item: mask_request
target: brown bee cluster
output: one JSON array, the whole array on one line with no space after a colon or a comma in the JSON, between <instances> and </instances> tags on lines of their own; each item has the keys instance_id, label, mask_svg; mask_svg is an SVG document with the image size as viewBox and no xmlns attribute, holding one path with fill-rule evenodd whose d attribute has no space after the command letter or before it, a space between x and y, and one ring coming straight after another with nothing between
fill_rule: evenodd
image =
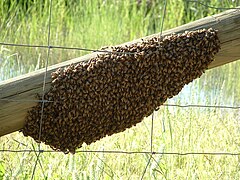
<instances>
[{"instance_id":1,"label":"brown bee cluster","mask_svg":"<svg viewBox=\"0 0 240 180\"><path fill-rule=\"evenodd\" d=\"M90 144L108 135L109 136L115 133L121 132L135 125L151 114L157 108L163 104L166 100L178 94L186 84L201 76L213 60L214 56L220 49L220 42L218 38L216 30L210 29L206 30L205 29L169 36L164 38L156 37L137 43L131 45L112 47L109 49L112 53L101 53L96 57L85 63L73 64L63 69L58 70L52 74L52 80L51 89L45 95L44 99L53 102L45 102L42 119L41 114L42 103L40 103L29 111L26 120L25 126L22 130L24 135L33 137L37 142L41 141L50 146L55 150L74 153L77 148L81 147L83 143Z\"/></svg>"}]
</instances>

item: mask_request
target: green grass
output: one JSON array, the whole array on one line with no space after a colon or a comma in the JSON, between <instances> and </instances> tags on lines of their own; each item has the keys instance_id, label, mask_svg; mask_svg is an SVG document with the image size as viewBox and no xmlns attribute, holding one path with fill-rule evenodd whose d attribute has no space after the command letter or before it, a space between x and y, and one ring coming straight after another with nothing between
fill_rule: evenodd
<instances>
[{"instance_id":1,"label":"green grass","mask_svg":"<svg viewBox=\"0 0 240 180\"><path fill-rule=\"evenodd\" d=\"M54 1L53 2L50 45L55 45L96 49L108 45L114 45L135 39L150 34L160 32L163 6L163 1L152 1L152 6L144 2L137 4L135 0L125 1L85 1L79 0L77 4L73 4L66 6L64 0ZM153 150L159 152L227 152L238 153L240 145L239 111L228 109L161 107L159 111L154 114ZM40 160L35 173L35 179L130 179L140 179L149 159L149 155L143 154L92 153L78 153L73 156L57 152L51 153L46 152L40 155ZM240 156L212 155L163 155L153 155L145 174L144 179L240 179ZM4 0L0 2L0 17L1 42L24 44L47 45L49 7L49 1L33 1L33 6L27 9L22 9L21 5L12 0L12 5L7 9ZM189 85L177 96L167 103L193 104L230 105L239 105L240 99L239 77L240 73L239 61L206 72L202 77ZM0 81L44 67L48 49L1 46L0 51ZM134 151L138 152L150 151L151 123L151 116L136 126L121 133L108 137L88 146L84 145L80 150L95 150ZM195 3L177 0L168 0L164 29L168 29L222 11L207 8ZM18 153L0 152L0 179L30 179L36 159L36 154L27 152ZM0 149L22 150L27 149L37 149L38 145L30 138L23 137L21 133L17 132L0 138ZM88 52L53 49L50 55L50 65L83 55ZM204 3L214 6L229 7L239 6L239 1L221 0L204 1ZM42 145L42 149L51 150L46 146Z\"/></svg>"}]
</instances>

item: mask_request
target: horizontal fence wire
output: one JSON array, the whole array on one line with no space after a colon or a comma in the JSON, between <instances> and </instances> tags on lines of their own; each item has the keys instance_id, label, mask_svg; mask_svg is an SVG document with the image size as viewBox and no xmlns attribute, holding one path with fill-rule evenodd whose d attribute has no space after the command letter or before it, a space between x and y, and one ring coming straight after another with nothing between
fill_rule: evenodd
<instances>
[{"instance_id":1,"label":"horizontal fence wire","mask_svg":"<svg viewBox=\"0 0 240 180\"><path fill-rule=\"evenodd\" d=\"M163 155L177 155L181 156L194 155L214 155L231 156L240 156L240 152L201 152L169 152L145 151L128 151L110 150L106 150L102 151L96 150L78 150L74 153L98 153L115 154L113 153L120 154L144 154ZM30 152L28 153L34 152L47 153L62 153L61 151L47 150L35 150L29 149L19 150L1 149L0 152L3 153L19 153Z\"/></svg>"},{"instance_id":2,"label":"horizontal fence wire","mask_svg":"<svg viewBox=\"0 0 240 180\"><path fill-rule=\"evenodd\" d=\"M208 8L219 10L232 10L230 9L234 10L234 9L238 10L239 9L240 11L240 7L233 7L229 8L225 7L219 7L211 6L203 2L197 0L193 1L195 0L188 0L185 2L189 2L199 4Z\"/></svg>"},{"instance_id":3,"label":"horizontal fence wire","mask_svg":"<svg viewBox=\"0 0 240 180\"><path fill-rule=\"evenodd\" d=\"M98 49L93 49L77 47L70 47L62 46L58 46L50 45L52 46L42 45L36 45L20 44L14 44L10 43L0 42L0 45L11 46L21 47L32 48L40 48L53 49L57 49L74 50L82 51L95 52L107 53L116 54L136 54L137 52L136 53L128 52L117 52L104 50Z\"/></svg>"},{"instance_id":4,"label":"horizontal fence wire","mask_svg":"<svg viewBox=\"0 0 240 180\"><path fill-rule=\"evenodd\" d=\"M161 106L166 106L171 107L169 106L173 107L186 108L210 108L225 109L236 109L236 110L240 109L240 106L234 106L218 105L208 105L192 104L188 104L184 105L178 104L164 104Z\"/></svg>"},{"instance_id":5,"label":"horizontal fence wire","mask_svg":"<svg viewBox=\"0 0 240 180\"><path fill-rule=\"evenodd\" d=\"M125 54L136 54L132 52L115 52L107 50L99 49L95 49L79 47L71 47L50 45L51 18L52 4L52 0L50 0L49 12L48 33L47 45L42 45L20 44L8 43L4 42L0 42L0 45L5 46L10 46L30 48L44 48L48 50L48 55L46 61L45 72L43 81L43 85L42 90L43 88L42 100L16 100L8 98L1 98L0 101L11 102L38 102L42 103L41 116L41 121L44 111L43 112L44 107L44 103L50 103L55 101L49 101L44 99L46 81L46 77L48 65L49 53L51 49L57 49L74 50L83 51L104 53ZM153 131L154 123L153 125L154 117L154 112L152 115L151 131L150 146L150 151L132 151L110 150L105 150L101 151L97 150L77 150L76 153L97 153L120 154L150 154L148 161L141 177L143 179L147 169L150 162L153 158L153 155L174 155L181 156L194 155L227 156L240 156L240 152L161 152L153 151ZM0 153L22 153L27 152L31 153L34 152L37 158L34 165L31 179L35 178L34 177L36 168L38 163L41 165L39 158L42 153L63 153L59 151L50 150L46 150L42 149L39 142L37 149L12 150L10 149L0 149ZM210 108L227 109L231 109L236 110L240 109L240 106L215 105L188 104L183 105L181 104L166 104L161 105L167 107L191 108ZM225 8L227 7L217 7L211 6L201 1L193 1L187 0L186 2L198 4L207 8L213 8L211 9L221 10L240 9L239 7ZM166 12L166 6L167 0L165 0L165 5L163 14L162 18L161 27L160 38L162 37L162 33L164 20ZM41 123L40 122L39 140L41 136Z\"/></svg>"},{"instance_id":6,"label":"horizontal fence wire","mask_svg":"<svg viewBox=\"0 0 240 180\"><path fill-rule=\"evenodd\" d=\"M161 107L163 106L167 107L171 107L188 108L208 108L225 109L234 109L232 110L236 109L236 110L240 109L240 106L236 106L222 105L212 105L196 104L170 104L166 103L162 105L158 108L155 110L157 110ZM0 100L0 101L13 102L33 102L37 103L42 102L47 103L60 102L58 101L41 100L15 100L13 99L3 98L1 99Z\"/></svg>"}]
</instances>

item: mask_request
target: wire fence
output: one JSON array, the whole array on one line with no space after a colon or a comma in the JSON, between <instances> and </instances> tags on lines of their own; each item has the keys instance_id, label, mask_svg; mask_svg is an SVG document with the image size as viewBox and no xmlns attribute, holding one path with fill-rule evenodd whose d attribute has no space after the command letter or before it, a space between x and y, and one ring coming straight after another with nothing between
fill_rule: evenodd
<instances>
[{"instance_id":1,"label":"wire fence","mask_svg":"<svg viewBox=\"0 0 240 180\"><path fill-rule=\"evenodd\" d=\"M41 100L17 100L5 98L0 99L0 101L27 102L42 102L40 125L39 129L39 141L41 137L42 120L44 113L44 107L45 103L50 102L54 102L43 99L46 92L45 85L46 87L46 80L48 68L48 64L50 56L51 49L58 49L75 50L92 52L115 53L123 53L121 52L112 52L107 50L91 49L86 48L82 47L73 47L57 46L51 45L51 39L50 41L51 31L52 9L52 0L48 0L50 1L49 9L48 32L47 45L40 45L20 44L8 43L4 42L0 42L0 45L11 46L15 46L27 48L43 48L47 49L47 57L45 61L45 71L43 79L42 94ZM157 163L156 158L155 160L154 155L176 155L180 156L195 155L200 155L223 156L240 156L240 151L239 153L227 152L158 152L153 150L153 143L154 123L154 119L155 115L153 111L151 118L150 148L150 151L128 151L106 150L77 150L76 153L96 153L119 154L148 154L149 158L145 167L141 175L141 179L143 179L147 169L149 165L152 160ZM37 150L33 149L16 150L12 149L0 149L0 153L10 153L35 152L36 156L36 160L33 169L31 179L34 179L35 172L37 168L38 163L41 165L40 159L39 159L42 153L50 152L51 153L59 153L59 151L47 150L42 149L40 142ZM188 108L205 108L226 109L239 110L240 106L215 105L188 104L183 105L181 104L169 104L165 103L163 106L171 107ZM216 7L208 5L200 1L185 1L187 2L199 4L205 7L219 10L236 9L240 9L240 8L236 8ZM161 13L162 15L160 33L160 38L162 35L163 29L166 12L167 4L167 0L164 0L164 5L163 9ZM129 54L126 52L123 54ZM132 55L133 53L128 52Z\"/></svg>"}]
</instances>

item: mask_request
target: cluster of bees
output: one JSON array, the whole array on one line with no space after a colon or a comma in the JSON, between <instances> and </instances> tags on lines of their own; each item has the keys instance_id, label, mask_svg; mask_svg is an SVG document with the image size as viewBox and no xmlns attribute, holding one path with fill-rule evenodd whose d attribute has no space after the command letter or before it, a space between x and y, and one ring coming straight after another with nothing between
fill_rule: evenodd
<instances>
[{"instance_id":1,"label":"cluster of bees","mask_svg":"<svg viewBox=\"0 0 240 180\"><path fill-rule=\"evenodd\" d=\"M43 114L41 118L42 103L38 104L29 111L27 116L25 125L22 131L25 136L30 136L38 142L43 142L56 150L66 152L74 153L77 148L81 147L83 143L90 144L108 135L124 131L142 121L144 117L148 116L168 99L178 94L184 86L202 75L214 58L214 55L220 50L220 42L217 35L217 31L212 29L192 31L179 34L175 34L163 38L155 37L131 45L111 47L109 53L99 53L97 57L90 59L87 63L82 62L77 64L73 64L58 70L52 74L52 79L51 88L45 95L44 99L50 101L44 103Z\"/></svg>"}]
</instances>

